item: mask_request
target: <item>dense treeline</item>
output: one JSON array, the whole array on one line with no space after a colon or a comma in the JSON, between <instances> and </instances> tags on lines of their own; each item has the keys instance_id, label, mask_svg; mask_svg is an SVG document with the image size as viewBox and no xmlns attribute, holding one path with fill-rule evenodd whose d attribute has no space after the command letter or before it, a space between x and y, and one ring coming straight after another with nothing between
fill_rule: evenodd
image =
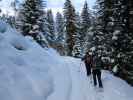
<instances>
[{"instance_id":1,"label":"dense treeline","mask_svg":"<svg viewBox=\"0 0 133 100\"><path fill-rule=\"evenodd\" d=\"M11 4L15 11L15 16L11 17L7 15L4 15L0 18L5 20L10 23L12 27L16 28L25 36L31 36L38 43L43 47L49 46L55 48L61 55L65 55L77 57L82 57L86 51L90 50L93 54L97 54L101 55L106 68L111 68L115 65L119 65L119 71L118 75L126 80L133 85L133 28L133 0L96 0L95 6L93 11L90 10L87 2L85 0L81 13L77 12L71 1L72 0L66 0L63 9L63 13L58 12L55 19L53 15L52 10L44 10L46 7L46 2L43 2L43 0L25 0L25 2L19 4L18 0L14 0L16 1Z\"/></svg>"}]
</instances>

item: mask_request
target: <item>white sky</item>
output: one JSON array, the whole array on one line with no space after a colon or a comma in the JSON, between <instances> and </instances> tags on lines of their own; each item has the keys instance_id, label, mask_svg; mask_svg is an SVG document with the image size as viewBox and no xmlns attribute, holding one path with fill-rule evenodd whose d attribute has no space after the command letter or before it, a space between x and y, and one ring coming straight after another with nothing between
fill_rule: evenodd
<instances>
[{"instance_id":1,"label":"white sky","mask_svg":"<svg viewBox=\"0 0 133 100\"><path fill-rule=\"evenodd\" d=\"M46 0L47 2L47 8L50 9L51 8L54 14L55 15L58 11L61 12L62 12L63 8L63 7L65 0ZM12 9L10 6L11 1L14 1L12 0L3 0L0 4L0 8L2 8L2 10L4 13L8 13L13 14ZM71 0L72 2L72 3L76 9L76 11L82 11L80 10L84 7L83 6L85 0ZM88 3L89 8L91 9L94 4L96 0L86 0Z\"/></svg>"},{"instance_id":2,"label":"white sky","mask_svg":"<svg viewBox=\"0 0 133 100\"><path fill-rule=\"evenodd\" d=\"M59 11L60 12L62 12L65 0L47 0L47 7L52 9L52 10L54 14ZM84 3L85 0L70 0L72 1L72 3L76 9L76 11L82 12L81 11L83 7ZM96 0L86 0L88 2L88 5L91 10Z\"/></svg>"},{"instance_id":3,"label":"white sky","mask_svg":"<svg viewBox=\"0 0 133 100\"><path fill-rule=\"evenodd\" d=\"M10 6L11 1L14 1L12 0L2 0L0 3L0 7L4 13L8 13L12 15L13 14L12 9Z\"/></svg>"}]
</instances>

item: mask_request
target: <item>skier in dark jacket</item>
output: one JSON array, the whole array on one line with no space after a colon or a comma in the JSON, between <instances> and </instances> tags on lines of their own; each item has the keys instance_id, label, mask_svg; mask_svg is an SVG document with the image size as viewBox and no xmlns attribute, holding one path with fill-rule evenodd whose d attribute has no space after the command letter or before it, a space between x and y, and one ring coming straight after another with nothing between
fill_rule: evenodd
<instances>
[{"instance_id":1,"label":"skier in dark jacket","mask_svg":"<svg viewBox=\"0 0 133 100\"><path fill-rule=\"evenodd\" d=\"M87 76L91 75L91 71L92 63L92 56L88 53L90 52L86 52L86 54L82 59L82 61L84 61L86 67L87 75Z\"/></svg>"},{"instance_id":2,"label":"skier in dark jacket","mask_svg":"<svg viewBox=\"0 0 133 100\"><path fill-rule=\"evenodd\" d=\"M100 89L101 88L103 88L103 85L101 79L101 70L103 66L103 63L100 56L96 55L95 57L94 55L93 61L92 72L93 76L94 86L98 85L97 84L97 79L98 81Z\"/></svg>"}]
</instances>

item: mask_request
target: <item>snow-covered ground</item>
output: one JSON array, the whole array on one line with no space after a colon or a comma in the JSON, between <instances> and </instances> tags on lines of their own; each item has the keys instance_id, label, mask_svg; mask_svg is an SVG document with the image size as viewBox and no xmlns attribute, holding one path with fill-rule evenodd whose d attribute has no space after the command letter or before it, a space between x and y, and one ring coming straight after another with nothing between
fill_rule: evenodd
<instances>
[{"instance_id":1,"label":"snow-covered ground","mask_svg":"<svg viewBox=\"0 0 133 100\"><path fill-rule=\"evenodd\" d=\"M37 44L30 38L28 37L24 37L11 28L6 24L2 21L0 21L0 100L133 100L133 87L130 86L124 81L111 75L108 71L103 71L102 78L104 89L101 93L98 88L94 88L92 83L90 82L89 78L87 78L85 69L84 64L80 59L77 59L69 57L61 57L57 52L52 49L46 49L42 48Z\"/></svg>"}]
</instances>

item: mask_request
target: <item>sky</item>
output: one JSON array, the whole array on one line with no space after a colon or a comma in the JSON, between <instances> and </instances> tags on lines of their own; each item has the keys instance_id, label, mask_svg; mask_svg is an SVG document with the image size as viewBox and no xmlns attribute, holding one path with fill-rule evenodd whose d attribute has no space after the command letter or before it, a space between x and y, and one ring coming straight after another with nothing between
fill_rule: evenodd
<instances>
[{"instance_id":1,"label":"sky","mask_svg":"<svg viewBox=\"0 0 133 100\"><path fill-rule=\"evenodd\" d=\"M60 12L62 12L63 8L62 10L65 0L47 0L47 4L48 8L51 8L54 14L59 11ZM73 5L76 9L76 11L82 12L81 11L83 7L84 3L85 0L72 0L71 1ZM96 0L86 0L88 2L88 5L91 10Z\"/></svg>"},{"instance_id":2,"label":"sky","mask_svg":"<svg viewBox=\"0 0 133 100\"><path fill-rule=\"evenodd\" d=\"M52 10L54 14L54 15L58 12L62 12L63 8L62 10L65 0L46 0L47 2L47 7L48 9L52 9ZM14 0L3 0L0 4L0 8L2 8L2 11L5 13L10 13L8 14L13 15L13 12L11 6L10 8L10 3ZM71 0L73 5L76 9L76 11L82 12L81 11L81 10L83 7L84 2L85 0L76 0ZM96 0L87 0L85 1L87 1L90 9L92 9L93 6Z\"/></svg>"}]
</instances>

